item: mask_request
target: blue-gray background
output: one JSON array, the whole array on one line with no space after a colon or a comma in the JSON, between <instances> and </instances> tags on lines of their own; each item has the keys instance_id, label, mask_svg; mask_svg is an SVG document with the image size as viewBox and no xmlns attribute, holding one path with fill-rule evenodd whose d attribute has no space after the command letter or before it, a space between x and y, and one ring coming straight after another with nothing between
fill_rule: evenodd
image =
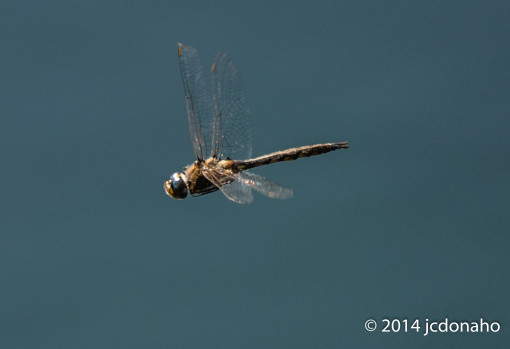
<instances>
[{"instance_id":1,"label":"blue-gray background","mask_svg":"<svg viewBox=\"0 0 510 349\"><path fill-rule=\"evenodd\" d=\"M1 215L0 228L0 347L5 348L249 348L508 347L510 319L509 282L510 106L510 6L507 1L249 1L41 1L3 1L0 8ZM256 172L295 189L294 199L282 202L257 196L251 206L236 205L218 193L179 202L166 197L161 186L165 178L193 160L176 53L177 41L199 49L204 65L209 65L219 50L228 50L239 68L253 115L254 155L316 142L349 141L352 148L313 158L261 168ZM497 334L424 334L382 334L380 330L383 318L473 321L483 319L502 323ZM380 323L377 332L366 332L364 322L371 317Z\"/></svg>"}]
</instances>

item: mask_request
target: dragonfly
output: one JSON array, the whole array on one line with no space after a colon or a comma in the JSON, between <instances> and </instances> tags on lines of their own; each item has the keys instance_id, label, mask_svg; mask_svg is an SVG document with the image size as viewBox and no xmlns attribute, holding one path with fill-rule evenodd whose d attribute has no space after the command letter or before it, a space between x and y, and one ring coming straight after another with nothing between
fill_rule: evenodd
<instances>
[{"instance_id":1,"label":"dragonfly","mask_svg":"<svg viewBox=\"0 0 510 349\"><path fill-rule=\"evenodd\" d=\"M199 196L220 190L227 198L237 203L244 204L253 202L253 190L270 198L287 199L293 197L293 191L248 170L259 166L318 155L339 149L348 149L348 142L325 143L288 149L252 158L251 114L246 101L239 72L226 52L219 52L210 70L210 89L206 83L198 53L194 48L178 43L178 57L181 75L185 93L189 130L196 159L193 163L185 167L183 171L174 173L164 184L165 193L175 199L185 199L189 193L193 196Z\"/></svg>"}]
</instances>

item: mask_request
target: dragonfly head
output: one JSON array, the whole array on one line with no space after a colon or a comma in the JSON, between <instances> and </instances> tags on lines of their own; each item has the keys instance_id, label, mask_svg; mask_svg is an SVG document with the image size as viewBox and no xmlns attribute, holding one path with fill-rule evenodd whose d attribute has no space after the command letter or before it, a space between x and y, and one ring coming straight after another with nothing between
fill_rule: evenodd
<instances>
[{"instance_id":1,"label":"dragonfly head","mask_svg":"<svg viewBox=\"0 0 510 349\"><path fill-rule=\"evenodd\" d=\"M175 172L170 178L170 179L165 182L164 187L166 193L170 196L175 199L183 199L187 197L188 191L186 176L182 173Z\"/></svg>"}]
</instances>

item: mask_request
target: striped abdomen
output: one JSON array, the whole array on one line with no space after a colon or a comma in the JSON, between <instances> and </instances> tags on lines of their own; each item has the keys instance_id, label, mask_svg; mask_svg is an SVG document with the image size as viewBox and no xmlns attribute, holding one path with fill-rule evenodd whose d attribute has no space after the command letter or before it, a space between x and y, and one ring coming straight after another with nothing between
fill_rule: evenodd
<instances>
[{"instance_id":1,"label":"striped abdomen","mask_svg":"<svg viewBox=\"0 0 510 349\"><path fill-rule=\"evenodd\" d=\"M308 157L318 155L342 148L348 148L348 142L341 142L339 143L328 143L306 146L298 147L276 152L251 159L234 161L234 167L238 170L243 170L282 161L289 161L304 157Z\"/></svg>"}]
</instances>

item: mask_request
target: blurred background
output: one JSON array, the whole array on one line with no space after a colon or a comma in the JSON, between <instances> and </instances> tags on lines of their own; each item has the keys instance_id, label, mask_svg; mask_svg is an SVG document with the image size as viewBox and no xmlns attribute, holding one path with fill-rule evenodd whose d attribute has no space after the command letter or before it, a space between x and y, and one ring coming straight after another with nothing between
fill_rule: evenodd
<instances>
[{"instance_id":1,"label":"blurred background","mask_svg":"<svg viewBox=\"0 0 510 349\"><path fill-rule=\"evenodd\" d=\"M0 7L0 186L0 348L437 348L508 347L510 340L510 237L510 117L510 4L506 1L222 1L3 1ZM349 141L351 148L311 158L259 168L253 171L294 189L294 198L282 202L257 195L252 205L237 205L218 193L176 202L163 192L163 180L195 159L188 133L184 95L177 61L177 41L196 48L207 68L218 51L227 50L241 73L252 114L255 156L291 147L332 141ZM499 333L440 333L423 336L425 319L432 321L499 321ZM422 320L420 332L381 333L384 318ZM367 333L364 322L374 318L379 328Z\"/></svg>"}]
</instances>

